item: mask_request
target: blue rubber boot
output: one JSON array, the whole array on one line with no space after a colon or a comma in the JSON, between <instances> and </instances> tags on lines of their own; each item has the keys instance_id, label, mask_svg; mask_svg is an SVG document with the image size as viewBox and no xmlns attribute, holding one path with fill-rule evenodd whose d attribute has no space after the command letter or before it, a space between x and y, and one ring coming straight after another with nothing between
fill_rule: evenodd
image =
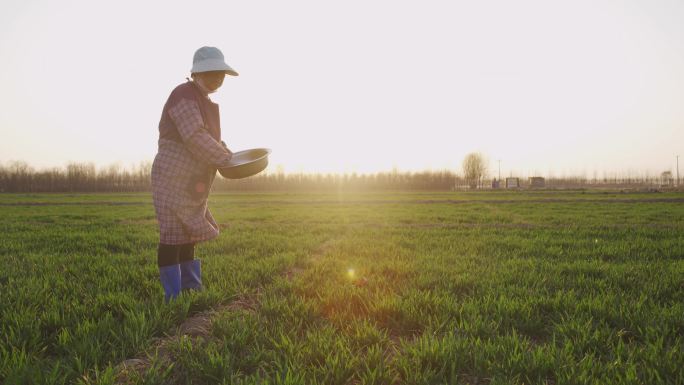
<instances>
[{"instance_id":1,"label":"blue rubber boot","mask_svg":"<svg viewBox=\"0 0 684 385\"><path fill-rule=\"evenodd\" d=\"M178 296L181 290L181 271L180 267L177 263L176 265L174 265L159 267L160 275L160 280L164 289L166 302Z\"/></svg>"},{"instance_id":2,"label":"blue rubber boot","mask_svg":"<svg viewBox=\"0 0 684 385\"><path fill-rule=\"evenodd\" d=\"M183 262L180 264L181 278L181 287L182 291L191 290L202 290L201 271L201 265L200 260L196 259L189 261Z\"/></svg>"}]
</instances>

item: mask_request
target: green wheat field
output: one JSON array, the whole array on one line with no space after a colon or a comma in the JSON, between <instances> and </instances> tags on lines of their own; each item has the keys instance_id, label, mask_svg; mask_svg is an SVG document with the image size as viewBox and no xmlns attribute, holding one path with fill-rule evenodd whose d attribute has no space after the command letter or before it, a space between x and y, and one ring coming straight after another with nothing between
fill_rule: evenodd
<instances>
[{"instance_id":1,"label":"green wheat field","mask_svg":"<svg viewBox=\"0 0 684 385\"><path fill-rule=\"evenodd\" d=\"M529 192L325 194L213 194L208 204L223 231L217 239L197 246L196 255L203 263L205 291L182 295L177 301L165 305L156 263L157 226L150 194L76 194L0 195L0 383L5 384L613 384L684 384L684 193L559 192Z\"/></svg>"}]
</instances>

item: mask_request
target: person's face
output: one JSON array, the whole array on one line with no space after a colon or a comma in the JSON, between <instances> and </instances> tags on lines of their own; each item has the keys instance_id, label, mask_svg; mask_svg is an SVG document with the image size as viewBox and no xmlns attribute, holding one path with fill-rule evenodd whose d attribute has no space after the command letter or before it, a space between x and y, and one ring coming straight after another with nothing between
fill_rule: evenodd
<instances>
[{"instance_id":1,"label":"person's face","mask_svg":"<svg viewBox=\"0 0 684 385\"><path fill-rule=\"evenodd\" d=\"M204 86L211 91L217 90L223 83L225 76L225 71L210 71L196 74L201 80Z\"/></svg>"}]
</instances>

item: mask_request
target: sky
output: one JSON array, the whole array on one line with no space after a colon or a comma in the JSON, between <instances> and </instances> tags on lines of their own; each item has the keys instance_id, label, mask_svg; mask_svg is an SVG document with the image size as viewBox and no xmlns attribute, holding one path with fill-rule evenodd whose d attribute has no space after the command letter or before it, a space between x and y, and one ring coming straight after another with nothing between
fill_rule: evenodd
<instances>
[{"instance_id":1,"label":"sky","mask_svg":"<svg viewBox=\"0 0 684 385\"><path fill-rule=\"evenodd\" d=\"M219 47L240 77L227 77L222 88L211 98L220 105L223 137L233 151L258 147L271 147L270 169L288 172L357 172L443 170L459 171L466 153L479 151L487 158L491 176L501 175L654 174L675 169L676 156L684 153L684 2L676 0L542 0L418 1L390 0L304 1L167 1L3 0L0 10L0 166L20 159L37 168L62 167L71 162L92 162L101 168L115 163L126 168L155 158L160 114L170 91L188 77L195 49L205 45Z\"/></svg>"}]
</instances>

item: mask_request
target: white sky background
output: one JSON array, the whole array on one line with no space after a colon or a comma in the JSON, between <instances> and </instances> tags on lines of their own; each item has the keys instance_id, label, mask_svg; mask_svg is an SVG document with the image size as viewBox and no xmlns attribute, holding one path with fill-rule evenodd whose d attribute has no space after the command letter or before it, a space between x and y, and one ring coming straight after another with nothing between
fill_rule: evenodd
<instances>
[{"instance_id":1,"label":"white sky background","mask_svg":"<svg viewBox=\"0 0 684 385\"><path fill-rule=\"evenodd\" d=\"M223 138L233 150L260 147L272 147L271 165L283 165L286 172L370 172L391 170L460 169L461 160L467 152L480 151L489 158L491 175L497 175L497 159L501 159L502 175L512 173L554 175L620 173L675 171L675 155L684 153L684 2L675 0L471 1L230 1L200 2L3 0L0 11L0 165L19 159L37 167L63 166L71 161L129 165L155 157L160 112L171 90L188 76L194 51L202 45L218 46L241 76L227 79L212 99L221 105Z\"/></svg>"}]
</instances>

